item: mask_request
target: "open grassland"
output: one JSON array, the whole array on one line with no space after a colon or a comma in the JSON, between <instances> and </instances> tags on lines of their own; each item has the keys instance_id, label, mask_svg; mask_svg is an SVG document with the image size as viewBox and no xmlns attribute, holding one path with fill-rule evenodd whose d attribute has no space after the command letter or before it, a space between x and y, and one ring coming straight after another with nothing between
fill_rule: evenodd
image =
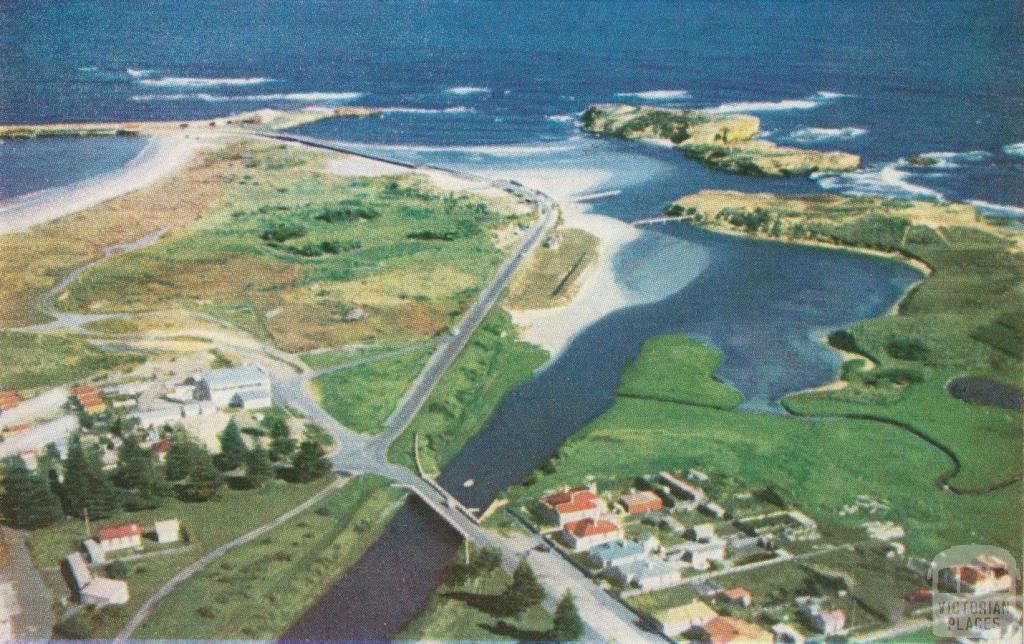
<instances>
[{"instance_id":1,"label":"open grassland","mask_svg":"<svg viewBox=\"0 0 1024 644\"><path fill-rule=\"evenodd\" d=\"M653 338L645 343L636 362L627 366L622 375L618 392L619 396L663 400L705 405L727 409L735 408L741 402L741 396L737 391L714 377L723 357L719 352L708 351L706 346L686 336L678 335L665 335Z\"/></svg>"},{"instance_id":2,"label":"open grassland","mask_svg":"<svg viewBox=\"0 0 1024 644\"><path fill-rule=\"evenodd\" d=\"M382 423L390 415L409 386L421 371L434 350L431 345L425 348L321 376L313 381L319 403L331 415L344 425L356 431L371 434L377 434L383 431Z\"/></svg>"},{"instance_id":3,"label":"open grassland","mask_svg":"<svg viewBox=\"0 0 1024 644\"><path fill-rule=\"evenodd\" d=\"M865 420L842 419L808 419L758 414L678 403L620 397L609 411L569 439L552 462L506 494L518 505L563 485L577 485L594 475L599 486L619 483L640 475L692 467L734 477L753 487L769 483L787 491L803 510L818 520L824 532L846 539L864 537L859 525L867 519L860 515L839 516L840 509L862 493L888 500L893 508L883 516L874 515L870 518L891 520L907 528L906 542L911 551L927 557L953 544L972 542L997 544L1014 552L1021 549L1019 488L1015 486L979 496L959 496L937 489L932 482L950 467L944 455L918 437L886 424ZM650 351L643 353L633 370L660 373L662 356ZM714 350L704 349L708 354L697 364L714 362ZM687 364L672 363L679 371L687 370ZM1014 449L1005 445L989 447L994 450Z\"/></svg>"},{"instance_id":4,"label":"open grassland","mask_svg":"<svg viewBox=\"0 0 1024 644\"><path fill-rule=\"evenodd\" d=\"M97 372L123 367L129 368L144 360L142 355L131 353L114 353L102 350L74 335L0 331L0 389L23 389L54 386L85 378Z\"/></svg>"},{"instance_id":5,"label":"open grassland","mask_svg":"<svg viewBox=\"0 0 1024 644\"><path fill-rule=\"evenodd\" d=\"M511 580L511 575L499 566L494 571L481 573L476 577L458 583L450 578L435 590L428 605L420 615L396 636L396 640L431 641L545 641L552 626L552 617L541 606L532 606L517 617L504 614L502 594Z\"/></svg>"},{"instance_id":6,"label":"open grassland","mask_svg":"<svg viewBox=\"0 0 1024 644\"><path fill-rule=\"evenodd\" d=\"M518 272L510 284L507 305L511 310L524 310L556 307L569 303L579 290L585 272L597 257L597 238L584 230L569 228L555 230L552 234L559 239L557 248L541 245L535 249L526 263Z\"/></svg>"},{"instance_id":7,"label":"open grassland","mask_svg":"<svg viewBox=\"0 0 1024 644\"><path fill-rule=\"evenodd\" d=\"M493 308L453 364L445 373L421 410L403 434L392 444L388 454L390 460L416 470L414 454L418 438L419 454L425 473L434 474L462 448L465 443L483 427L507 392L530 378L534 370L546 362L547 353L533 345L518 340L516 329L507 312L499 308Z\"/></svg>"},{"instance_id":8,"label":"open grassland","mask_svg":"<svg viewBox=\"0 0 1024 644\"><path fill-rule=\"evenodd\" d=\"M246 639L274 640L304 614L337 579L362 556L400 506L403 492L390 486L383 479L367 476L354 479L307 510L259 538L232 551L186 582L160 602L134 636L145 639L229 640Z\"/></svg>"},{"instance_id":9,"label":"open grassland","mask_svg":"<svg viewBox=\"0 0 1024 644\"><path fill-rule=\"evenodd\" d=\"M44 321L48 318L38 307L38 298L75 268L102 257L104 247L133 241L166 227L176 229L185 226L203 216L225 193L226 182L221 179L226 167L209 153L184 170L159 181L146 189L130 193L78 213L17 232L0 236L0 275L4 275L4 297L0 298L0 327L14 327ZM116 300L127 293L115 291L109 295Z\"/></svg>"},{"instance_id":10,"label":"open grassland","mask_svg":"<svg viewBox=\"0 0 1024 644\"><path fill-rule=\"evenodd\" d=\"M140 522L145 530L150 530L154 521L178 517L193 547L182 554L145 559L128 564L128 580L132 597L127 604L102 610L91 615L92 638L111 639L149 597L172 578L180 569L217 547L273 519L299 504L329 484L329 480L308 484L293 484L276 481L268 482L262 489L245 491L225 490L219 499L202 503L187 503L168 498L159 509L120 513L114 517L92 522L93 529L129 522ZM51 569L57 567L66 555L79 548L86 537L84 522L77 520L69 520L49 527L30 532L27 542L37 569Z\"/></svg>"},{"instance_id":11,"label":"open grassland","mask_svg":"<svg viewBox=\"0 0 1024 644\"><path fill-rule=\"evenodd\" d=\"M92 311L139 311L176 308L197 310L228 321L289 351L360 343L416 341L438 334L460 313L501 261L502 250L494 244L501 230L523 222L525 216L507 202L461 194L441 193L424 179L408 175L370 178L341 178L323 171L324 155L283 145L243 142L207 154L206 167L213 167L222 198L204 205L202 220L186 230L174 230L157 244L98 264L71 285L64 307Z\"/></svg>"}]
</instances>

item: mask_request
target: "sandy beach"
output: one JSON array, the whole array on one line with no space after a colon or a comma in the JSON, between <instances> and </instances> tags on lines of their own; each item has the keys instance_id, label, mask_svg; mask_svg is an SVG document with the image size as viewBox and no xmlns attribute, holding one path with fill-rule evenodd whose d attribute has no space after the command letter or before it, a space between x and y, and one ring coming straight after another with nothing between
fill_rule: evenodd
<instances>
[{"instance_id":1,"label":"sandy beach","mask_svg":"<svg viewBox=\"0 0 1024 644\"><path fill-rule=\"evenodd\" d=\"M67 186L51 188L17 198L13 202L0 206L0 234L15 232L89 208L116 197L149 185L184 166L205 143L199 140L182 136L159 136L151 138L143 150L131 161L122 168Z\"/></svg>"}]
</instances>

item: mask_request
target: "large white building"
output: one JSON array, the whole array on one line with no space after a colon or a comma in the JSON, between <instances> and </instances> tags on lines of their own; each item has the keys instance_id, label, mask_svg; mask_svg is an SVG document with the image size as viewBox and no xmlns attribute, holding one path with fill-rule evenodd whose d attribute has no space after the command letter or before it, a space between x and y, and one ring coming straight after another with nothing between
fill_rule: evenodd
<instances>
[{"instance_id":1,"label":"large white building","mask_svg":"<svg viewBox=\"0 0 1024 644\"><path fill-rule=\"evenodd\" d=\"M269 377L259 365L247 364L237 367L213 370L202 373L198 378L195 395L198 400L210 400L218 407L226 407L232 405L240 405L246 400L261 394L264 399L269 399L271 387Z\"/></svg>"},{"instance_id":2,"label":"large white building","mask_svg":"<svg viewBox=\"0 0 1024 644\"><path fill-rule=\"evenodd\" d=\"M65 561L81 603L86 605L103 606L109 604L126 604L130 598L127 582L101 577L94 577L88 567L83 556L78 552L72 552Z\"/></svg>"}]
</instances>

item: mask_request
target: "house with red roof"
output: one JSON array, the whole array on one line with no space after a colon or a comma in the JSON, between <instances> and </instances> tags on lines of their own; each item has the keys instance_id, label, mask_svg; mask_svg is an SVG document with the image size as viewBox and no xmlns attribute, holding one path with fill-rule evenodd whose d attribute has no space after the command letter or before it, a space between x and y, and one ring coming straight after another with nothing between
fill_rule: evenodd
<instances>
[{"instance_id":1,"label":"house with red roof","mask_svg":"<svg viewBox=\"0 0 1024 644\"><path fill-rule=\"evenodd\" d=\"M584 519L595 519L607 513L607 508L603 500L592 490L586 487L577 487L543 497L538 506L538 514L544 521L562 527L572 522L580 521Z\"/></svg>"},{"instance_id":2,"label":"house with red roof","mask_svg":"<svg viewBox=\"0 0 1024 644\"><path fill-rule=\"evenodd\" d=\"M169 439L164 439L153 443L150 447L150 449L154 454L158 462L162 463L166 460L167 453L174 442Z\"/></svg>"},{"instance_id":3,"label":"house with red roof","mask_svg":"<svg viewBox=\"0 0 1024 644\"><path fill-rule=\"evenodd\" d=\"M751 593L745 588L738 587L736 588L730 588L719 593L720 597L726 602L744 607L750 606L752 599Z\"/></svg>"},{"instance_id":4,"label":"house with red roof","mask_svg":"<svg viewBox=\"0 0 1024 644\"><path fill-rule=\"evenodd\" d=\"M17 392L13 390L4 390L0 392L0 412L1 412L16 408L20 403L21 399Z\"/></svg>"},{"instance_id":5,"label":"house with red roof","mask_svg":"<svg viewBox=\"0 0 1024 644\"><path fill-rule=\"evenodd\" d=\"M111 527L103 528L98 531L99 542L101 547L105 553L118 550L133 548L141 548L142 544L142 530L139 523L130 523Z\"/></svg>"},{"instance_id":6,"label":"house with red roof","mask_svg":"<svg viewBox=\"0 0 1024 644\"><path fill-rule=\"evenodd\" d=\"M643 490L621 495L618 500L625 510L628 515L641 514L647 512L660 511L663 507L663 501L655 492L648 490Z\"/></svg>"},{"instance_id":7,"label":"house with red roof","mask_svg":"<svg viewBox=\"0 0 1024 644\"><path fill-rule=\"evenodd\" d=\"M707 636L702 640L711 644L766 644L773 641L773 634L754 624L736 618L725 616L718 616L705 623L701 628Z\"/></svg>"},{"instance_id":8,"label":"house with red roof","mask_svg":"<svg viewBox=\"0 0 1024 644\"><path fill-rule=\"evenodd\" d=\"M576 552L588 550L598 545L619 539L624 538L624 531L619 525L607 519L587 518L567 523L563 526L562 533L566 543Z\"/></svg>"},{"instance_id":9,"label":"house with red roof","mask_svg":"<svg viewBox=\"0 0 1024 644\"><path fill-rule=\"evenodd\" d=\"M978 557L969 564L954 566L942 569L940 577L943 586L954 592L981 595L1012 590L1014 585L1014 579L1006 562L994 556L985 555Z\"/></svg>"}]
</instances>

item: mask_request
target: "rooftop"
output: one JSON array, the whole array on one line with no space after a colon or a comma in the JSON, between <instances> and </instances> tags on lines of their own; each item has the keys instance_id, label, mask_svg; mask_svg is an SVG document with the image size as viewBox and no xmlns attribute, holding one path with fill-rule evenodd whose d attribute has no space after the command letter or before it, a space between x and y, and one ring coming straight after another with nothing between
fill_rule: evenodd
<instances>
[{"instance_id":1,"label":"rooftop","mask_svg":"<svg viewBox=\"0 0 1024 644\"><path fill-rule=\"evenodd\" d=\"M103 528L98 531L99 537L101 541L106 540L138 535L142 534L140 523L131 523L107 528Z\"/></svg>"},{"instance_id":2,"label":"rooftop","mask_svg":"<svg viewBox=\"0 0 1024 644\"><path fill-rule=\"evenodd\" d=\"M565 530L577 537L582 537L606 534L621 530L616 524L604 519L588 519L568 523L564 526Z\"/></svg>"},{"instance_id":3,"label":"rooftop","mask_svg":"<svg viewBox=\"0 0 1024 644\"><path fill-rule=\"evenodd\" d=\"M590 553L604 561L608 561L620 558L642 554L644 550L641 544L635 541L618 540L601 544L591 549Z\"/></svg>"},{"instance_id":4,"label":"rooftop","mask_svg":"<svg viewBox=\"0 0 1024 644\"><path fill-rule=\"evenodd\" d=\"M265 385L267 377L262 368L254 364L247 364L241 366L207 371L200 376L210 390L220 390Z\"/></svg>"},{"instance_id":5,"label":"rooftop","mask_svg":"<svg viewBox=\"0 0 1024 644\"><path fill-rule=\"evenodd\" d=\"M679 573L676 569L657 559L646 559L641 561L637 561L621 565L617 567L625 576L636 579L641 579L653 577L660 577L666 575Z\"/></svg>"},{"instance_id":6,"label":"rooftop","mask_svg":"<svg viewBox=\"0 0 1024 644\"><path fill-rule=\"evenodd\" d=\"M654 616L657 620L663 624L671 624L681 622L705 622L718 616L715 611L699 599L694 599L689 603L656 612Z\"/></svg>"}]
</instances>

